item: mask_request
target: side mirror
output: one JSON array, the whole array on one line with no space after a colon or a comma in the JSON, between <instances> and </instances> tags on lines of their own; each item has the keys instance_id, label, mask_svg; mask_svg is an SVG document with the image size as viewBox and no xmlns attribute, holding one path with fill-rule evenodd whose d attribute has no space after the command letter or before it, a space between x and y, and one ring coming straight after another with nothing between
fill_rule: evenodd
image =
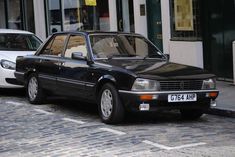
<instances>
[{"instance_id":1,"label":"side mirror","mask_svg":"<svg viewBox=\"0 0 235 157\"><path fill-rule=\"evenodd\" d=\"M84 57L82 52L73 52L72 55L72 59L83 60L87 60L87 58L85 56Z\"/></svg>"},{"instance_id":2,"label":"side mirror","mask_svg":"<svg viewBox=\"0 0 235 157\"><path fill-rule=\"evenodd\" d=\"M170 54L164 54L168 61L169 59L170 61Z\"/></svg>"}]
</instances>

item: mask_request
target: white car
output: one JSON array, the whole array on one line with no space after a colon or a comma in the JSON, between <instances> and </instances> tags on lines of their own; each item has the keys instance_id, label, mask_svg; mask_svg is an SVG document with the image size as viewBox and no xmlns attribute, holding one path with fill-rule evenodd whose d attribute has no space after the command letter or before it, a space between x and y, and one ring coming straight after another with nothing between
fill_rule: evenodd
<instances>
[{"instance_id":1,"label":"white car","mask_svg":"<svg viewBox=\"0 0 235 157\"><path fill-rule=\"evenodd\" d=\"M27 55L34 54L38 48L41 44L41 40L32 33L30 32L18 30L4 29L0 29L0 88L22 88L23 86L18 83L14 75L16 63L16 60L17 56L22 56Z\"/></svg>"}]
</instances>

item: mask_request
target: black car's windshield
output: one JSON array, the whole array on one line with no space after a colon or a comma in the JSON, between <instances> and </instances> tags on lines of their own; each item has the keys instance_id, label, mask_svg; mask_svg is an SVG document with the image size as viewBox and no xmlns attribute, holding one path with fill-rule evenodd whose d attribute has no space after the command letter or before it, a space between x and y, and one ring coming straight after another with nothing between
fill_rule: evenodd
<instances>
[{"instance_id":1,"label":"black car's windshield","mask_svg":"<svg viewBox=\"0 0 235 157\"><path fill-rule=\"evenodd\" d=\"M28 34L0 34L0 50L3 51L36 51L42 42L34 35Z\"/></svg>"},{"instance_id":2,"label":"black car's windshield","mask_svg":"<svg viewBox=\"0 0 235 157\"><path fill-rule=\"evenodd\" d=\"M90 40L93 52L95 58L103 58L124 57L132 57L151 58L164 58L164 55L153 45L146 39L145 38L140 36L126 35L102 35L96 34L94 35L90 35Z\"/></svg>"}]
</instances>

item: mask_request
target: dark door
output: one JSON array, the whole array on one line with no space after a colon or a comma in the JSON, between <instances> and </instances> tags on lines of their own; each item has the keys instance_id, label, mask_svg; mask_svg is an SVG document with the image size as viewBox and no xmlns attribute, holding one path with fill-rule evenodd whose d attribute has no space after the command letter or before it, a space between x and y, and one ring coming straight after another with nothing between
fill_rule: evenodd
<instances>
[{"instance_id":1,"label":"dark door","mask_svg":"<svg viewBox=\"0 0 235 157\"><path fill-rule=\"evenodd\" d=\"M148 36L151 41L161 50L163 50L162 41L162 28L161 11L161 1L159 0L148 0L146 1L147 5L148 17L147 16L148 22Z\"/></svg>"},{"instance_id":2,"label":"dark door","mask_svg":"<svg viewBox=\"0 0 235 157\"><path fill-rule=\"evenodd\" d=\"M54 36L41 52L39 55L38 63L37 65L37 69L40 81L44 82L43 83L43 88L52 91L56 92L56 80L59 75L59 67L61 63L61 55L63 51L64 47L64 44L67 37L67 35L56 35L58 36Z\"/></svg>"},{"instance_id":3,"label":"dark door","mask_svg":"<svg viewBox=\"0 0 235 157\"><path fill-rule=\"evenodd\" d=\"M204 58L205 68L216 74L218 77L225 78L233 78L233 71L232 66L233 68L232 53L232 43L235 39L235 0L208 0L206 1L202 1L203 7L203 23L202 21L204 31L203 36Z\"/></svg>"},{"instance_id":4,"label":"dark door","mask_svg":"<svg viewBox=\"0 0 235 157\"><path fill-rule=\"evenodd\" d=\"M134 24L134 15L133 0L116 0L117 12L117 25L118 31L125 32L133 32L135 31Z\"/></svg>"},{"instance_id":5,"label":"dark door","mask_svg":"<svg viewBox=\"0 0 235 157\"><path fill-rule=\"evenodd\" d=\"M86 98L86 97L91 91L94 86L94 85L89 83L89 79L88 81L87 77L89 74L89 66L86 60L80 59L72 59L72 53L77 52L81 53L83 57L87 57L88 53L87 47L86 44L86 40L84 36L83 35L79 35L75 34L77 35L71 35L69 38L68 42L67 47L64 54L64 58L60 68L60 77L58 77L58 86L61 93L61 94L69 96L77 97L82 98Z\"/></svg>"}]
</instances>

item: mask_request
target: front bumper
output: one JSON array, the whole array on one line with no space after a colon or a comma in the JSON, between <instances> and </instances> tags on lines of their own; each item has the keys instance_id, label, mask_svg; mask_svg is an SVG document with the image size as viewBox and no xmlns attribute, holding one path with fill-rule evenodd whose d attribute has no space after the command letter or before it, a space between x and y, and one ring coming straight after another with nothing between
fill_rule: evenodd
<instances>
[{"instance_id":1,"label":"front bumper","mask_svg":"<svg viewBox=\"0 0 235 157\"><path fill-rule=\"evenodd\" d=\"M23 87L16 79L14 75L14 70L3 69L0 65L0 88L23 88Z\"/></svg>"},{"instance_id":2,"label":"front bumper","mask_svg":"<svg viewBox=\"0 0 235 157\"><path fill-rule=\"evenodd\" d=\"M146 104L150 107L145 111L149 111L168 110L175 109L199 109L206 110L211 107L210 106L212 100L213 102L219 94L219 90L202 90L182 91L168 91L148 92L137 92L131 91L119 90L119 92L122 102L126 108L127 110L134 111L141 111L141 105ZM191 102L168 102L168 95L171 94L190 94L194 92L197 96L197 101ZM152 96L153 99L149 100L144 100L140 97L144 97L145 96ZM212 97L212 93L214 93L213 95Z\"/></svg>"}]
</instances>

